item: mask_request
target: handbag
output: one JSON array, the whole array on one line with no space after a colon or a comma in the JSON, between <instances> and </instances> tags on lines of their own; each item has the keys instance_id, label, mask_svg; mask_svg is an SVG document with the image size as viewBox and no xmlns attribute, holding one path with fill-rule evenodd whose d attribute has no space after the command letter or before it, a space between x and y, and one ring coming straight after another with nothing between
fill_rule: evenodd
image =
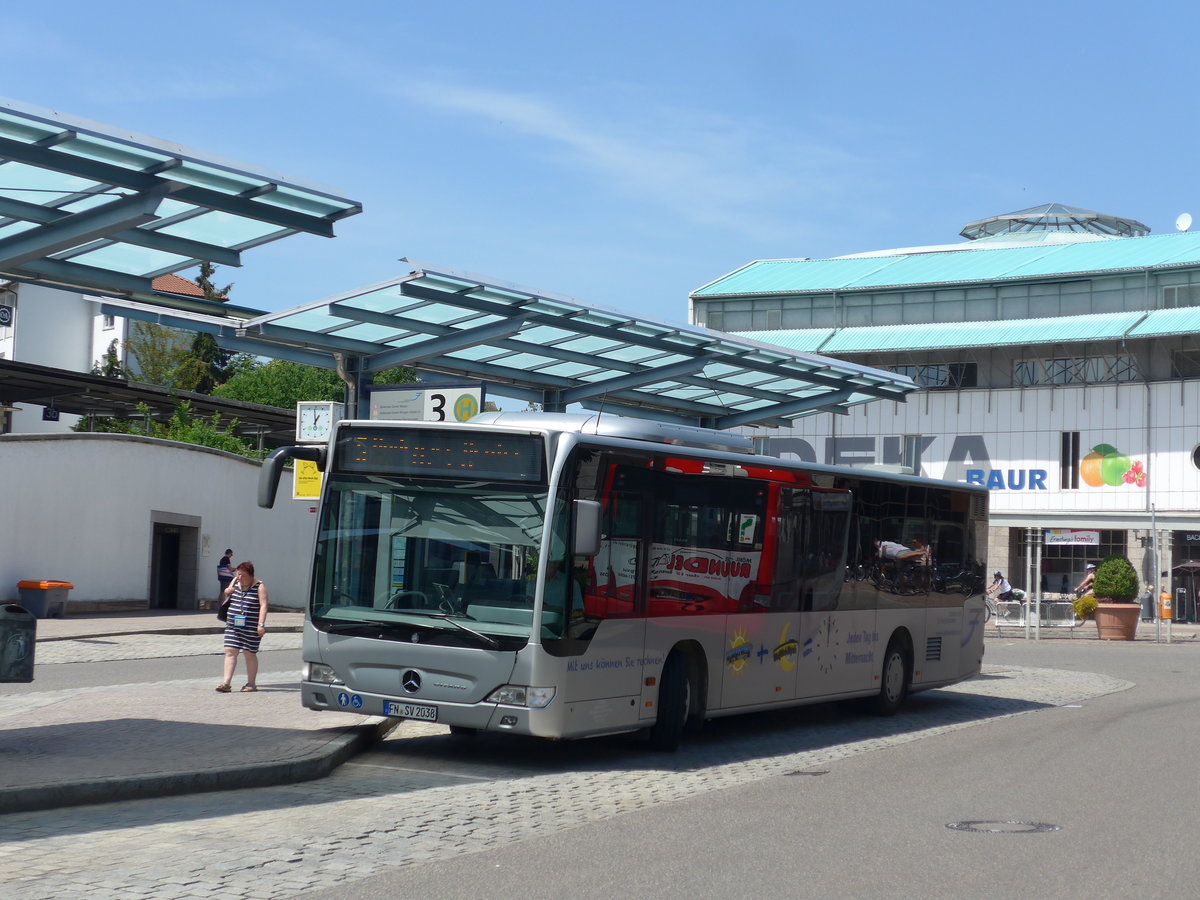
<instances>
[{"instance_id":1,"label":"handbag","mask_svg":"<svg viewBox=\"0 0 1200 900\"><path fill-rule=\"evenodd\" d=\"M232 601L231 595L220 603L217 609L216 615L219 620L223 622L227 622L228 610Z\"/></svg>"}]
</instances>

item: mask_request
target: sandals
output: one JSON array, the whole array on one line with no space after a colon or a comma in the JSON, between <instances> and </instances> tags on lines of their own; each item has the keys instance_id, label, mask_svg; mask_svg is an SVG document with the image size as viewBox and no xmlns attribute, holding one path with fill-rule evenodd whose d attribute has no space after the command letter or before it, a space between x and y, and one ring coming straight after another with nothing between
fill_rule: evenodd
<instances>
[{"instance_id":1,"label":"sandals","mask_svg":"<svg viewBox=\"0 0 1200 900\"><path fill-rule=\"evenodd\" d=\"M257 692L257 686L250 684L246 684L241 688L241 692Z\"/></svg>"},{"instance_id":2,"label":"sandals","mask_svg":"<svg viewBox=\"0 0 1200 900\"><path fill-rule=\"evenodd\" d=\"M218 685L215 689L216 692L223 693L227 693L231 691L231 685L228 683L223 683Z\"/></svg>"}]
</instances>

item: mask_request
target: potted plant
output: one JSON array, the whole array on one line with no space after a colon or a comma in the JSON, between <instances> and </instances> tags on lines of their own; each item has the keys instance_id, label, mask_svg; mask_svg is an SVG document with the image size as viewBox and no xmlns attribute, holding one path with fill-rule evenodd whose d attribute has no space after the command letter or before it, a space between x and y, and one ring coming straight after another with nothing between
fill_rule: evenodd
<instances>
[{"instance_id":1,"label":"potted plant","mask_svg":"<svg viewBox=\"0 0 1200 900\"><path fill-rule=\"evenodd\" d=\"M1141 607L1137 600L1139 586L1136 571L1128 559L1120 555L1113 555L1104 559L1097 567L1091 590L1096 599L1095 619L1099 637L1103 640L1133 640L1141 614Z\"/></svg>"}]
</instances>

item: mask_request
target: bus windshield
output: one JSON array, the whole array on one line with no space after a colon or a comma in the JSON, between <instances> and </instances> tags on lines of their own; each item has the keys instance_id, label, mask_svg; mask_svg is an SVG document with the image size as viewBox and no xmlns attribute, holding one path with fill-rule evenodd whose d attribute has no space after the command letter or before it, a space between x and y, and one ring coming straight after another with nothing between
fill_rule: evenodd
<instances>
[{"instance_id":1,"label":"bus windshield","mask_svg":"<svg viewBox=\"0 0 1200 900\"><path fill-rule=\"evenodd\" d=\"M352 631L355 625L429 625L447 632L476 637L490 647L489 634L529 639L533 623L535 573L547 506L547 491L532 486L336 474L330 480L317 540L311 608L312 621L321 629Z\"/></svg>"}]
</instances>

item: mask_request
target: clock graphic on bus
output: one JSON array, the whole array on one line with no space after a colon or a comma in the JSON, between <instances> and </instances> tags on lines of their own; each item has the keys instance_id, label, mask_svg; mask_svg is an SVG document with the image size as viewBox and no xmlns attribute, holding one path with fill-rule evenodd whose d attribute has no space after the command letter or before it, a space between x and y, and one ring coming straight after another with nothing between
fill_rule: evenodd
<instances>
[{"instance_id":1,"label":"clock graphic on bus","mask_svg":"<svg viewBox=\"0 0 1200 900\"><path fill-rule=\"evenodd\" d=\"M827 616L819 625L816 636L817 652L817 665L822 674L828 674L833 670L840 643L839 629L833 616Z\"/></svg>"},{"instance_id":2,"label":"clock graphic on bus","mask_svg":"<svg viewBox=\"0 0 1200 900\"><path fill-rule=\"evenodd\" d=\"M344 416L344 404L331 401L301 401L297 403L296 438L298 442L312 443L317 442L324 443L328 441L332 433L333 424Z\"/></svg>"}]
</instances>

